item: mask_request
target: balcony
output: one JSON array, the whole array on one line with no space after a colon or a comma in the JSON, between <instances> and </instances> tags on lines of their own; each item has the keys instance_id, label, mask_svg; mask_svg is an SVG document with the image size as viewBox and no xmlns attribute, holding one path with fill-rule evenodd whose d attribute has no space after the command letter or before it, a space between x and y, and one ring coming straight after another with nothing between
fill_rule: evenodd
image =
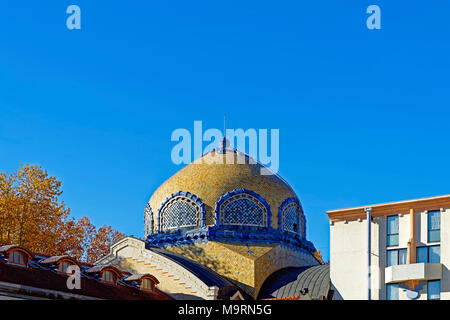
<instances>
[{"instance_id":1,"label":"balcony","mask_svg":"<svg viewBox=\"0 0 450 320\"><path fill-rule=\"evenodd\" d=\"M391 283L402 282L410 280L437 280L442 278L442 263L415 263L413 264L406 264L391 266L385 268L385 283Z\"/></svg>"}]
</instances>

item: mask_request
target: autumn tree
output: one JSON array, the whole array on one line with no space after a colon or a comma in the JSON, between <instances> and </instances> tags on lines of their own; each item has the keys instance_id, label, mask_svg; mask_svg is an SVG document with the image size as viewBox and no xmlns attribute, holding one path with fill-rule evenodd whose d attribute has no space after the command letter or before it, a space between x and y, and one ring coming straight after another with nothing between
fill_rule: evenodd
<instances>
[{"instance_id":1,"label":"autumn tree","mask_svg":"<svg viewBox=\"0 0 450 320\"><path fill-rule=\"evenodd\" d=\"M92 263L103 255L109 252L109 249L111 245L123 238L123 234L122 234L116 230L112 229L111 226L107 226L105 225L92 233L90 239L90 243L87 247L86 256L86 262Z\"/></svg>"},{"instance_id":2,"label":"autumn tree","mask_svg":"<svg viewBox=\"0 0 450 320\"><path fill-rule=\"evenodd\" d=\"M70 216L70 209L58 198L62 194L60 181L50 175L39 166L21 165L20 169L12 174L0 173L0 244L16 244L26 247L32 251L50 255L68 254L74 257L85 261L92 262L107 252L109 245L122 238L122 234L108 226L103 226L97 230L86 216L78 220Z\"/></svg>"}]
</instances>

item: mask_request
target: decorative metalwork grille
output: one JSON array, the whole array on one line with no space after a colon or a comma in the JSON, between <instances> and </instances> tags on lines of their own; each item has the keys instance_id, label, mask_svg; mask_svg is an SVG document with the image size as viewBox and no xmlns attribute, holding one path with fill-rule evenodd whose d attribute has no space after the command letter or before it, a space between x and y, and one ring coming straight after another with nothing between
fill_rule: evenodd
<instances>
[{"instance_id":1,"label":"decorative metalwork grille","mask_svg":"<svg viewBox=\"0 0 450 320\"><path fill-rule=\"evenodd\" d=\"M154 226L153 225L153 215L150 207L147 203L144 214L144 235L146 239L148 235L153 233Z\"/></svg>"},{"instance_id":2,"label":"decorative metalwork grille","mask_svg":"<svg viewBox=\"0 0 450 320\"><path fill-rule=\"evenodd\" d=\"M161 230L165 231L182 227L196 226L199 225L200 217L200 206L190 199L185 197L179 196L181 197L176 197L169 201L164 207L161 212Z\"/></svg>"},{"instance_id":3,"label":"decorative metalwork grille","mask_svg":"<svg viewBox=\"0 0 450 320\"><path fill-rule=\"evenodd\" d=\"M300 211L298 206L295 202L291 202L284 206L282 213L283 213L283 230L296 233L300 233L302 229L300 215Z\"/></svg>"},{"instance_id":4,"label":"decorative metalwork grille","mask_svg":"<svg viewBox=\"0 0 450 320\"><path fill-rule=\"evenodd\" d=\"M222 203L220 207L220 224L227 225L243 225L263 227L267 227L267 209L258 199L247 193L240 193L229 198Z\"/></svg>"}]
</instances>

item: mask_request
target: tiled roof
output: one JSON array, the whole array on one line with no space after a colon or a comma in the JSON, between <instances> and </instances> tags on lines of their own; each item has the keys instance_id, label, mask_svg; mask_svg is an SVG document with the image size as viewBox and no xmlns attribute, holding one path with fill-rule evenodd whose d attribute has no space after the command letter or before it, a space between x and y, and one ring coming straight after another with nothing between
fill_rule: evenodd
<instances>
[{"instance_id":1,"label":"tiled roof","mask_svg":"<svg viewBox=\"0 0 450 320\"><path fill-rule=\"evenodd\" d=\"M3 254L7 252L11 249L15 248L20 249L24 251L30 255L32 258L34 254L27 249L23 247L16 245L5 245L0 247L0 254Z\"/></svg>"},{"instance_id":2,"label":"tiled roof","mask_svg":"<svg viewBox=\"0 0 450 320\"><path fill-rule=\"evenodd\" d=\"M180 191L190 192L200 198L204 204L206 213L205 218L206 225L214 225L215 221L215 216L214 209L218 200L226 193L242 189L251 190L265 199L270 207L272 216L272 221L278 221L278 209L284 200L296 196L291 186L277 174L261 174L262 171L271 170L257 162L249 162L247 155L232 149L226 149L226 154L219 154L212 152L205 154L190 164L184 167L163 183L153 194L148 204L154 214L158 213L162 203L170 196ZM154 229L156 229L158 224L158 219L154 219Z\"/></svg>"},{"instance_id":3,"label":"tiled roof","mask_svg":"<svg viewBox=\"0 0 450 320\"><path fill-rule=\"evenodd\" d=\"M141 279L145 274L134 274L124 279L126 281L137 281Z\"/></svg>"},{"instance_id":4,"label":"tiled roof","mask_svg":"<svg viewBox=\"0 0 450 320\"><path fill-rule=\"evenodd\" d=\"M162 249L151 247L148 249L157 253L171 260L176 262L184 267L194 274L208 286L214 286L223 287L227 285L233 285L229 281L225 279L210 269L196 262L178 254Z\"/></svg>"},{"instance_id":5,"label":"tiled roof","mask_svg":"<svg viewBox=\"0 0 450 320\"><path fill-rule=\"evenodd\" d=\"M98 266L94 266L90 268L85 271L87 273L97 273L102 271L104 271L102 270L110 266L107 265L96 265ZM115 267L112 268L116 269Z\"/></svg>"},{"instance_id":6,"label":"tiled roof","mask_svg":"<svg viewBox=\"0 0 450 320\"><path fill-rule=\"evenodd\" d=\"M6 252L7 251L11 248L16 247L15 245L3 245L5 246L1 246L0 249L0 253Z\"/></svg>"},{"instance_id":7,"label":"tiled roof","mask_svg":"<svg viewBox=\"0 0 450 320\"><path fill-rule=\"evenodd\" d=\"M146 273L148 274L133 274L129 276L125 277L124 276L124 281L138 281L145 277L146 278L152 280L155 284L155 285L159 284L159 280L155 277L153 275Z\"/></svg>"},{"instance_id":8,"label":"tiled roof","mask_svg":"<svg viewBox=\"0 0 450 320\"><path fill-rule=\"evenodd\" d=\"M277 298L273 298L263 299L266 300L298 300L303 296L296 296L292 297L285 297Z\"/></svg>"},{"instance_id":9,"label":"tiled roof","mask_svg":"<svg viewBox=\"0 0 450 320\"><path fill-rule=\"evenodd\" d=\"M61 255L63 256L52 256L48 258L41 260L40 261L41 264L52 264L58 262L60 259L65 258L70 258L70 257L66 255Z\"/></svg>"},{"instance_id":10,"label":"tiled roof","mask_svg":"<svg viewBox=\"0 0 450 320\"><path fill-rule=\"evenodd\" d=\"M213 286L217 286L219 290L218 296L224 298L222 297L227 297L230 293L233 294L237 291L239 291L245 296L247 296L243 290L239 290L239 288L228 280L218 274L214 271L204 266L199 263L178 254L162 249L154 247L149 247L148 250L152 251L173 261L190 271L193 274L209 287Z\"/></svg>"},{"instance_id":11,"label":"tiled roof","mask_svg":"<svg viewBox=\"0 0 450 320\"><path fill-rule=\"evenodd\" d=\"M62 298L63 294L76 295L80 297L119 300L171 300L171 298L157 289L153 292L144 291L133 284L119 279L117 284L106 284L99 280L97 276L86 272L86 269L92 268L92 265L82 264L81 273L81 289L69 289L67 285L67 280L68 276L57 271L47 263L40 263L46 260L57 260L57 257L47 257L37 254L29 262L27 267L13 265L6 263L4 254L0 256L0 282L10 284L18 288L16 293L22 295L49 299ZM128 277L129 273L124 273L124 277ZM0 292L5 289L0 288Z\"/></svg>"},{"instance_id":12,"label":"tiled roof","mask_svg":"<svg viewBox=\"0 0 450 320\"><path fill-rule=\"evenodd\" d=\"M327 298L329 293L330 285L329 267L328 263L323 265L302 267L290 267L282 269L269 276L264 283L259 293L259 299L294 297L300 296L306 294L305 288L312 299Z\"/></svg>"}]
</instances>

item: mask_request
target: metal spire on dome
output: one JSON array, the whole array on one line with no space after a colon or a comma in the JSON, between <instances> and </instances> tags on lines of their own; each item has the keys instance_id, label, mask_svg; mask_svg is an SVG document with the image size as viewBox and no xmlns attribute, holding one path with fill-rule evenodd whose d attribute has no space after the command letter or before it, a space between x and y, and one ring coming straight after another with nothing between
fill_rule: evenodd
<instances>
[{"instance_id":1,"label":"metal spire on dome","mask_svg":"<svg viewBox=\"0 0 450 320\"><path fill-rule=\"evenodd\" d=\"M227 149L230 145L229 141L226 137L226 116L224 113L224 125L223 138L221 142L221 143L217 149L217 153L225 154Z\"/></svg>"}]
</instances>

